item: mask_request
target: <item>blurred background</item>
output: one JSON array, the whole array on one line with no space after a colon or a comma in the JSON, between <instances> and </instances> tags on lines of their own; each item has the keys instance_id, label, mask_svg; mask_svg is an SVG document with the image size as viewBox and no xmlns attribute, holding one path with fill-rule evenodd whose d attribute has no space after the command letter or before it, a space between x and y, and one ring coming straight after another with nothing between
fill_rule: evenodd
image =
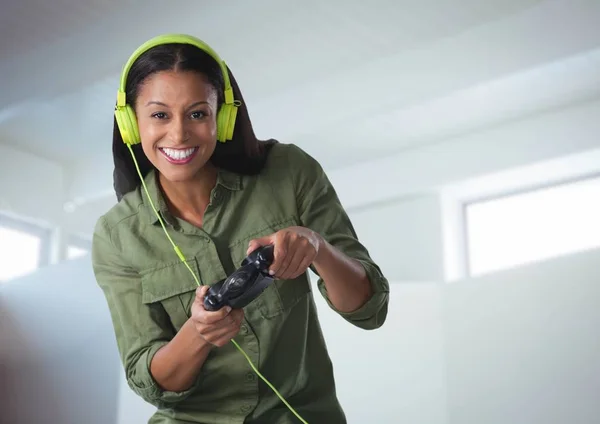
<instances>
[{"instance_id":1,"label":"blurred background","mask_svg":"<svg viewBox=\"0 0 600 424\"><path fill-rule=\"evenodd\" d=\"M369 332L350 327L317 296L320 317L335 367L339 396L351 423L472 424L600 424L600 220L600 0L461 0L281 1L269 0L213 2L172 1L4 0L0 15L0 423L5 424L53 423L124 424L146 422L154 409L131 393L125 382L104 297L94 281L89 254L95 220L117 202L112 187L112 116L121 67L137 45L162 32L184 32L203 38L223 56L239 82L258 136L297 144L323 163L363 242L391 282L388 322L380 330Z\"/></svg>"}]
</instances>

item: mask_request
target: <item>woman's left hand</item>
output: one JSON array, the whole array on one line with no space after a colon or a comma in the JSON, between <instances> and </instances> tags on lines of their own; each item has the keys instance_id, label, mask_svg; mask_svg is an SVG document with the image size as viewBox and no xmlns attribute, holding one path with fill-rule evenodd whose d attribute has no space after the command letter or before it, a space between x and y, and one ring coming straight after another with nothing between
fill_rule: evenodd
<instances>
[{"instance_id":1,"label":"woman's left hand","mask_svg":"<svg viewBox=\"0 0 600 424\"><path fill-rule=\"evenodd\" d=\"M315 232L307 228L296 226L286 228L270 235L256 239L250 241L247 253L248 254L262 246L270 245L274 245L274 260L270 268L270 272L275 278L282 279L293 279L304 273L316 258L324 242L323 238Z\"/></svg>"}]
</instances>

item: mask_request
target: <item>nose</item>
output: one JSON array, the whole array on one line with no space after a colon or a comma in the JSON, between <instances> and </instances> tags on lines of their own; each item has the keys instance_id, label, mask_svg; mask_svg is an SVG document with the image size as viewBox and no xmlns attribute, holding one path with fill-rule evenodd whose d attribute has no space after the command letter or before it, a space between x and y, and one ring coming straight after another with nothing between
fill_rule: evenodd
<instances>
[{"instance_id":1,"label":"nose","mask_svg":"<svg viewBox=\"0 0 600 424\"><path fill-rule=\"evenodd\" d=\"M174 145L186 143L189 139L189 134L185 120L181 118L172 119L170 125L169 132L169 136L170 140Z\"/></svg>"}]
</instances>

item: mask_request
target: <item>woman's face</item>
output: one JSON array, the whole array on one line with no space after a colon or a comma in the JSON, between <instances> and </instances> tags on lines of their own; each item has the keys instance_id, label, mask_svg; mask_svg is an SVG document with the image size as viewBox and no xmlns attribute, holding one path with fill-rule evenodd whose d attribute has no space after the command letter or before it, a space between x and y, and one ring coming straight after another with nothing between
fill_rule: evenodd
<instances>
[{"instance_id":1,"label":"woman's face","mask_svg":"<svg viewBox=\"0 0 600 424\"><path fill-rule=\"evenodd\" d=\"M149 76L139 89L135 107L143 152L166 180L173 182L187 181L193 179L204 166L212 155L216 146L217 127L216 123L217 107L217 93L203 75L193 72L164 71Z\"/></svg>"}]
</instances>

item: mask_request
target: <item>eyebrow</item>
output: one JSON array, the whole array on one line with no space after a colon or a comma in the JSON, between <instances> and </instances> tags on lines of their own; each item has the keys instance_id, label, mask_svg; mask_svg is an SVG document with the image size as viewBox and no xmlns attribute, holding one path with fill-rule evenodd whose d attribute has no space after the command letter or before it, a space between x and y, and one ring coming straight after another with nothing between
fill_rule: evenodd
<instances>
[{"instance_id":1,"label":"eyebrow","mask_svg":"<svg viewBox=\"0 0 600 424\"><path fill-rule=\"evenodd\" d=\"M151 100L146 103L146 106L149 106L153 104L158 105L165 107L168 107L168 105L164 103L159 101L155 101ZM190 109L199 105L204 104L210 104L206 101L199 101L190 105L187 109Z\"/></svg>"}]
</instances>

